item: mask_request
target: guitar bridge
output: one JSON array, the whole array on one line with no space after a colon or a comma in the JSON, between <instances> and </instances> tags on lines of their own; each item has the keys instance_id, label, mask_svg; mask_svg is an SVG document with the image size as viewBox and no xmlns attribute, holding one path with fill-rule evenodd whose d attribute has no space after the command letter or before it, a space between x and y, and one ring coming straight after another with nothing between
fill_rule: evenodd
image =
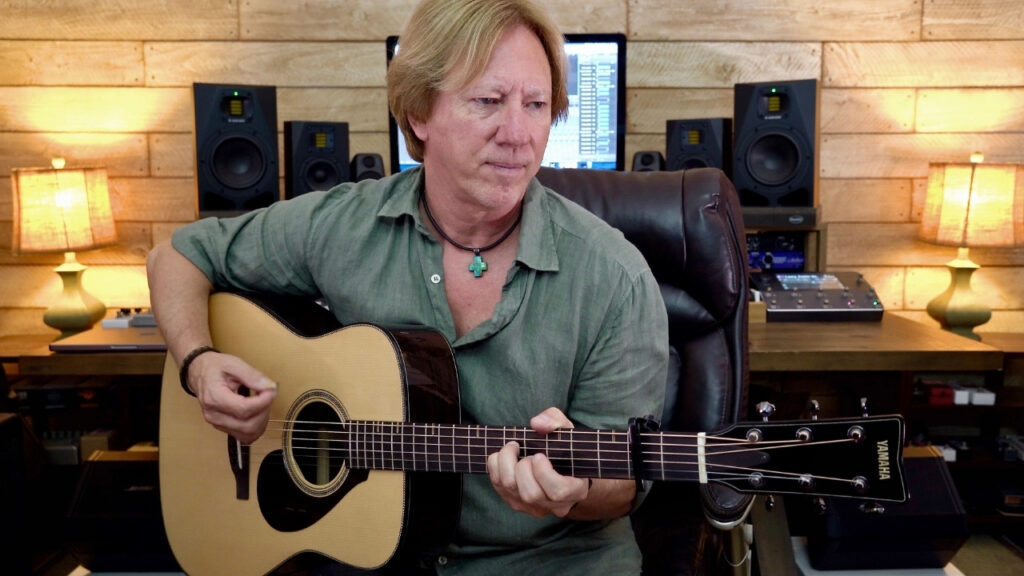
<instances>
[{"instance_id":1,"label":"guitar bridge","mask_svg":"<svg viewBox=\"0 0 1024 576\"><path fill-rule=\"evenodd\" d=\"M248 500L250 495L249 477L250 465L250 446L243 444L233 437L229 435L227 438L229 463L235 479L236 489L236 499L241 500Z\"/></svg>"}]
</instances>

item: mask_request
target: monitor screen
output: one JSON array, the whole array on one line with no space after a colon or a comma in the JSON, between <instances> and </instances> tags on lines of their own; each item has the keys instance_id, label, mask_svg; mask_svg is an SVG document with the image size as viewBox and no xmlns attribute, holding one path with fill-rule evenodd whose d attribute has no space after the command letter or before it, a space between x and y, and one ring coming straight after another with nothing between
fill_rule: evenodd
<instances>
[{"instance_id":1,"label":"monitor screen","mask_svg":"<svg viewBox=\"0 0 1024 576\"><path fill-rule=\"evenodd\" d=\"M623 170L625 163L626 38L622 33L596 33L591 34L567 34L565 48L568 61L567 76L569 107L566 119L552 126L542 166L559 167ZM404 138L390 114L389 138L392 174L419 164L408 155ZM387 57L389 62L399 49L397 35L387 38Z\"/></svg>"}]
</instances>

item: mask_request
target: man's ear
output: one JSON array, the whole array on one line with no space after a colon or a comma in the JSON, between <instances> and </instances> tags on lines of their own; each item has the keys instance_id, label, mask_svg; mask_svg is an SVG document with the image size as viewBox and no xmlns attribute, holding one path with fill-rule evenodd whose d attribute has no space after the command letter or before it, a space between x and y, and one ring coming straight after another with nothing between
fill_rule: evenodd
<instances>
[{"instance_id":1,"label":"man's ear","mask_svg":"<svg viewBox=\"0 0 1024 576\"><path fill-rule=\"evenodd\" d=\"M428 132L426 123L417 119L408 114L407 119L416 137L423 142L427 141Z\"/></svg>"}]
</instances>

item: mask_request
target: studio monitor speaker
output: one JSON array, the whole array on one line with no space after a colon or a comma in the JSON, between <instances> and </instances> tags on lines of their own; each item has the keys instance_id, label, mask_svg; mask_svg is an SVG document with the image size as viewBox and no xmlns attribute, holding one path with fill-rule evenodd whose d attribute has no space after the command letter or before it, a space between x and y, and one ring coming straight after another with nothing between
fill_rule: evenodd
<instances>
[{"instance_id":1,"label":"studio monitor speaker","mask_svg":"<svg viewBox=\"0 0 1024 576\"><path fill-rule=\"evenodd\" d=\"M285 175L285 198L289 199L308 192L319 190L327 190L340 183L349 181L349 136L347 123L328 122L285 121L284 127Z\"/></svg>"},{"instance_id":2,"label":"studio monitor speaker","mask_svg":"<svg viewBox=\"0 0 1024 576\"><path fill-rule=\"evenodd\" d=\"M632 171L636 172L657 171L661 171L665 169L665 159L660 151L639 151L634 154L632 162Z\"/></svg>"},{"instance_id":3,"label":"studio monitor speaker","mask_svg":"<svg viewBox=\"0 0 1024 576\"><path fill-rule=\"evenodd\" d=\"M756 207L809 207L815 204L817 173L817 136L819 99L816 79L783 82L740 84L734 85L735 154L733 168L733 182L739 194L742 205Z\"/></svg>"},{"instance_id":4,"label":"studio monitor speaker","mask_svg":"<svg viewBox=\"0 0 1024 576\"><path fill-rule=\"evenodd\" d=\"M707 118L705 119L690 119L670 120L666 121L666 162L668 171L705 167L719 168L729 175L731 164L732 142L732 120L728 118Z\"/></svg>"},{"instance_id":5,"label":"studio monitor speaker","mask_svg":"<svg viewBox=\"0 0 1024 576\"><path fill-rule=\"evenodd\" d=\"M384 177L384 173L383 160L380 154L373 153L360 153L353 156L351 163L351 169L352 181L356 182L367 179L379 179Z\"/></svg>"},{"instance_id":6,"label":"studio monitor speaker","mask_svg":"<svg viewBox=\"0 0 1024 576\"><path fill-rule=\"evenodd\" d=\"M200 216L231 216L269 205L279 199L276 96L276 88L270 86L217 85L195 83L194 88L196 151L196 173Z\"/></svg>"}]
</instances>

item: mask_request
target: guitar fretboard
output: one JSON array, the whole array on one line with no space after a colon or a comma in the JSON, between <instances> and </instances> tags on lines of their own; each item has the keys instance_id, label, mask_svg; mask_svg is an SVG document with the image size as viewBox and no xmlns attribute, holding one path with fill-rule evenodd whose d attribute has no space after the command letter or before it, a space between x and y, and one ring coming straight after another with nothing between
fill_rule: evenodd
<instances>
[{"instance_id":1,"label":"guitar fretboard","mask_svg":"<svg viewBox=\"0 0 1024 576\"><path fill-rule=\"evenodd\" d=\"M349 467L357 469L486 474L486 458L510 442L518 442L521 458L543 452L559 473L579 477L629 479L635 476L631 459L629 435L627 431L560 430L543 436L528 428L370 421L345 422L340 428L327 433L335 458L342 450ZM641 434L642 455L641 478L690 482L697 479L697 443L692 437L661 434ZM303 430L302 424L297 424L291 442L297 448L323 448L324 430Z\"/></svg>"},{"instance_id":2,"label":"guitar fretboard","mask_svg":"<svg viewBox=\"0 0 1024 576\"><path fill-rule=\"evenodd\" d=\"M574 476L604 478L632 478L627 433L612 431L556 431L547 435L541 435L528 428L377 422L361 422L348 425L351 450L348 456L353 468L486 474L486 462L488 455L499 450L509 442L518 442L522 458L538 453L545 453L559 473Z\"/></svg>"}]
</instances>

